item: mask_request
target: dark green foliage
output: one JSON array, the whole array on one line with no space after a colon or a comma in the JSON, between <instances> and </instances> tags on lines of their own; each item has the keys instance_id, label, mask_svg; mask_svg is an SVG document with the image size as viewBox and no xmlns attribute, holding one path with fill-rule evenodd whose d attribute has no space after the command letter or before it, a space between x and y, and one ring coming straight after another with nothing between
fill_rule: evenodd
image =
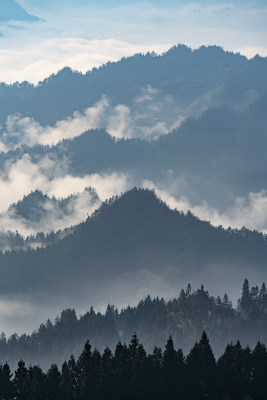
<instances>
[{"instance_id":1,"label":"dark green foliage","mask_svg":"<svg viewBox=\"0 0 267 400\"><path fill-rule=\"evenodd\" d=\"M160 348L155 348L152 354L147 354L134 333L129 345L118 343L114 355L107 347L102 354L96 350L91 351L91 346L87 341L76 365L73 355L68 362L64 362L60 374L57 365L53 364L46 374L37 366L31 367L27 370L22 359L19 363L13 379L7 364L0 368L0 400L16 400L20 399L35 400L82 400L86 399L107 400L123 400L127 399L136 400L244 400L261 400L266 399L266 378L267 356L266 347L259 342L251 353L249 347L243 348L238 340L236 345L228 345L223 355L216 362L206 333L204 331L201 338L193 347L185 359L182 350L176 351L171 336L167 341L163 355Z\"/></svg>"},{"instance_id":2,"label":"dark green foliage","mask_svg":"<svg viewBox=\"0 0 267 400\"><path fill-rule=\"evenodd\" d=\"M29 400L36 400L34 399L42 400L46 400L49 393L47 385L48 385L48 378L43 372L40 367L36 366L31 367L30 365L29 370Z\"/></svg>"},{"instance_id":3,"label":"dark green foliage","mask_svg":"<svg viewBox=\"0 0 267 400\"><path fill-rule=\"evenodd\" d=\"M251 391L254 399L259 400L263 400L266 398L267 388L267 378L266 380L267 372L267 354L265 345L259 342L258 342L252 353L252 361L251 359L252 367L252 374L251 378L252 380Z\"/></svg>"},{"instance_id":4,"label":"dark green foliage","mask_svg":"<svg viewBox=\"0 0 267 400\"><path fill-rule=\"evenodd\" d=\"M0 366L0 399L3 400L12 400L14 397L14 392L15 394L14 387L14 381L11 380L13 375L11 372L9 365L6 363L2 366Z\"/></svg>"},{"instance_id":5,"label":"dark green foliage","mask_svg":"<svg viewBox=\"0 0 267 400\"><path fill-rule=\"evenodd\" d=\"M78 370L79 368L78 376L77 389L78 395L81 400L94 399L99 399L100 386L101 380L100 381L101 373L101 368L100 370L101 362L101 357L100 353L95 349L92 354L91 350L91 346L88 340L85 345L82 353L78 360Z\"/></svg>"},{"instance_id":6,"label":"dark green foliage","mask_svg":"<svg viewBox=\"0 0 267 400\"><path fill-rule=\"evenodd\" d=\"M14 388L16 396L16 399L21 400L28 400L28 399L30 395L30 380L28 371L23 360L21 359L18 364L18 368L15 372L14 381Z\"/></svg>"},{"instance_id":7,"label":"dark green foliage","mask_svg":"<svg viewBox=\"0 0 267 400\"><path fill-rule=\"evenodd\" d=\"M132 295L140 288L140 281L144 287L151 283L151 275L155 275L173 287L180 286L181 282L200 279L207 267L212 265L212 276L217 272L226 274L235 271L239 276L246 271L264 273L267 256L267 241L265 235L244 229L239 230L216 228L208 222L201 221L190 213L185 214L168 208L152 191L135 188L125 194L107 201L85 222L75 227L74 232L51 246L34 250L8 252L0 255L0 270L1 274L0 289L3 296L12 294L33 296L33 302L37 293L43 293L49 296L59 296L58 281L61 287L61 296L72 294L73 301L81 302L81 298L93 302L104 302L111 292L114 296L123 283L128 284ZM197 296L202 298L200 307L205 307L205 290ZM205 274L210 285L214 279L210 278L210 274ZM158 317L164 325L164 318L160 312ZM108 330L112 331L114 326L109 323ZM108 315L112 315L113 310L108 310ZM103 317L102 324L106 321ZM97 290L100 286L102 291Z\"/></svg>"},{"instance_id":8,"label":"dark green foliage","mask_svg":"<svg viewBox=\"0 0 267 400\"><path fill-rule=\"evenodd\" d=\"M218 382L217 375L215 358L211 349L208 338L206 332L203 332L200 342L196 343L188 355L186 359L187 374L190 378L190 391L192 399L200 399L205 398L208 400L215 400L218 396L217 389L218 391Z\"/></svg>"},{"instance_id":9,"label":"dark green foliage","mask_svg":"<svg viewBox=\"0 0 267 400\"><path fill-rule=\"evenodd\" d=\"M108 345L111 351L115 349L116 343L120 338L123 343L131 340L128 350L123 344L118 344L115 351L118 355L117 362L125 365L125 360L130 358L137 369L136 374L142 374L142 369L147 367L142 362L144 353L139 344L136 336L131 337L134 330L141 339L145 348L152 352L155 346L163 346L171 332L173 340L187 352L204 330L208 333L216 356L222 352L227 343L236 342L239 337L241 341L252 345L258 340L267 342L267 301L265 284L258 291L252 287L248 294L249 313L244 311L244 292L238 303L238 307L234 308L226 293L223 298L211 296L203 287L195 291L189 289L181 291L180 296L167 302L162 299L148 297L143 300L135 307L128 307L120 311L109 305L105 314L97 313L92 309L78 319L74 310L64 310L53 324L49 320L30 336L24 335L19 336L15 334L7 339L3 333L0 339L0 358L10 363L11 367L15 368L17 358L21 355L28 365L36 363L47 369L54 362L63 363L72 352L77 358L83 347L83 343L90 337L93 345L105 352L106 357L102 366L104 369L115 362L106 346ZM78 368L73 355L66 366L64 363L64 381L67 386L66 390L71 392L77 383ZM157 375L157 365L162 363L162 357L157 350L149 357L148 362L153 370L154 366ZM99 353L93 353L90 366L94 369L94 364L99 364ZM169 359L172 341L170 338L166 352L163 356L164 362ZM183 355L178 353L178 364L182 374L181 362ZM126 377L130 372L125 368L121 367ZM245 281L245 287L249 283Z\"/></svg>"},{"instance_id":10,"label":"dark green foliage","mask_svg":"<svg viewBox=\"0 0 267 400\"><path fill-rule=\"evenodd\" d=\"M250 61L239 54L230 53L217 46L202 47L196 50L192 50L182 44L174 47L159 57L155 53L139 54L128 58L124 58L118 62L110 62L97 69L95 68L84 75L69 68L65 68L41 82L36 86L24 82L20 84L16 83L12 85L0 84L0 122L4 123L8 115L18 112L24 114L28 113L35 118L43 125L54 124L59 120L72 115L74 111L80 111L100 100L101 96L105 94L110 98L113 104L124 104L131 105L134 98L140 94L140 88L150 85L164 95L168 94L174 96L178 108L186 108L196 99L204 97L207 104L207 98L211 98L207 105L234 104L242 106L249 90L262 95L266 93L266 58L256 57Z\"/></svg>"},{"instance_id":11,"label":"dark green foliage","mask_svg":"<svg viewBox=\"0 0 267 400\"><path fill-rule=\"evenodd\" d=\"M48 396L47 396L49 400L57 400L61 398L61 386L60 373L56 364L52 364L50 368L47 373L47 392Z\"/></svg>"},{"instance_id":12,"label":"dark green foliage","mask_svg":"<svg viewBox=\"0 0 267 400\"><path fill-rule=\"evenodd\" d=\"M220 380L225 396L229 396L230 399L242 400L246 394L248 397L251 390L252 362L251 351L249 347L243 348L238 340L235 345L232 344L227 346L224 354L219 358L218 363L218 373L220 376Z\"/></svg>"},{"instance_id":13,"label":"dark green foliage","mask_svg":"<svg viewBox=\"0 0 267 400\"><path fill-rule=\"evenodd\" d=\"M185 370L184 359L182 351L180 349L177 353L174 347L172 337L170 336L165 347L162 360L162 397L165 398L165 396L170 399L177 399L178 397L183 398L184 394L185 384Z\"/></svg>"}]
</instances>

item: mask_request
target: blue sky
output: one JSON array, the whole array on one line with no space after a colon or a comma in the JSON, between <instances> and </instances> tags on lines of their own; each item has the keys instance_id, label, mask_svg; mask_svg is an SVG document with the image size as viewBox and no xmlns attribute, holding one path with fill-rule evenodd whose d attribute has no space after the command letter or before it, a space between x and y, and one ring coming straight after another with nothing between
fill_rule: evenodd
<instances>
[{"instance_id":1,"label":"blue sky","mask_svg":"<svg viewBox=\"0 0 267 400\"><path fill-rule=\"evenodd\" d=\"M0 67L1 81L10 82L28 80L35 83L66 65L84 72L109 60L115 60L139 52L154 50L160 53L166 50L174 44L183 43L195 48L202 45L217 44L228 50L237 51L250 57L258 53L267 57L267 6L265 1L240 1L180 1L168 0L163 2L158 0L149 1L117 0L44 0L16 0L28 13L39 17L43 21L35 22L19 21L14 19L0 23L0 32L5 36L0 39ZM11 6L12 0L3 0L2 5L6 2L5 7Z\"/></svg>"}]
</instances>

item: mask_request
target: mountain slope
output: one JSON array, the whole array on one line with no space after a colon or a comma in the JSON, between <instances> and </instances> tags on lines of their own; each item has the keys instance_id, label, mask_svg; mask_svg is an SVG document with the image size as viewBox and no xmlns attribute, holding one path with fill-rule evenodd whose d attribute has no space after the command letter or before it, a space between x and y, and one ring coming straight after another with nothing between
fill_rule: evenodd
<instances>
[{"instance_id":1,"label":"mountain slope","mask_svg":"<svg viewBox=\"0 0 267 400\"><path fill-rule=\"evenodd\" d=\"M171 96L177 109L183 113L187 112L191 115L196 115L210 106L227 104L235 108L243 107L258 97L267 93L267 76L266 67L267 59L258 57L249 60L238 54L229 53L218 47L203 47L194 51L185 46L178 45L159 57L154 54L138 55L127 58L115 63L109 63L84 75L65 68L42 82L36 87L25 82L20 85L16 84L9 86L2 84L0 88L0 122L4 123L8 115L18 112L32 116L42 124L54 124L58 120L68 117L75 111L80 111L98 102L103 94L107 95L110 99L112 104L124 104L130 106L140 95L140 89L145 88L149 85L158 92L160 97Z\"/></svg>"},{"instance_id":2,"label":"mountain slope","mask_svg":"<svg viewBox=\"0 0 267 400\"><path fill-rule=\"evenodd\" d=\"M45 246L54 243L73 231L73 226L86 219L100 204L100 200L95 190L89 187L82 192L63 199L58 199L44 195L41 191L37 190L24 197L23 199L11 205L7 211L0 214L0 251L26 249L29 247Z\"/></svg>"},{"instance_id":3,"label":"mountain slope","mask_svg":"<svg viewBox=\"0 0 267 400\"><path fill-rule=\"evenodd\" d=\"M29 154L32 161L38 163L41 157L47 156L51 158L64 161L67 155L68 161L69 173L76 176L92 173L109 173L113 171L125 173L132 177L136 185L140 185L143 180L153 181L155 185L168 191L176 182L186 182L174 195L178 197L185 196L193 203L200 203L204 199L209 205L224 210L228 205L232 206L233 200L238 197L245 197L250 193L256 193L267 189L266 180L267 168L265 150L267 144L266 125L267 96L259 99L243 111L234 112L225 107L209 109L198 118L190 118L183 123L180 128L151 142L138 139L123 140L115 140L103 130L88 131L72 140L64 140L55 146L50 147L46 146L21 147L15 151L0 154L0 166L3 170L7 161L16 161L22 158L25 154ZM171 171L171 185L166 185L170 180Z\"/></svg>"},{"instance_id":4,"label":"mountain slope","mask_svg":"<svg viewBox=\"0 0 267 400\"><path fill-rule=\"evenodd\" d=\"M36 223L43 227L42 231L45 232L44 225L48 225L45 221L52 218L59 220L69 216L71 217L76 211L76 207L86 207L89 213L91 207L97 208L100 202L99 198L95 190L89 187L85 189L83 193L75 194L63 199L58 199L44 195L41 191L37 190L24 197L21 201L11 205L6 214L11 214L13 218L22 219L30 225ZM55 230L55 228L51 226L50 231Z\"/></svg>"},{"instance_id":5,"label":"mountain slope","mask_svg":"<svg viewBox=\"0 0 267 400\"><path fill-rule=\"evenodd\" d=\"M220 354L227 343L234 342L239 339L243 343L254 345L259 340L266 344L267 338L266 328L267 324L267 302L266 287L264 283L260 288L252 287L249 293L247 307L244 307L244 297L238 301L238 305L235 309L226 294L223 299L219 296L213 297L202 287L196 291L191 292L191 286L181 290L180 295L170 300L156 298L152 299L148 296L140 301L137 306L128 306L120 311L109 304L106 308L105 313L96 312L92 307L79 318L73 309L64 310L54 323L49 320L25 339L25 334L20 336L13 334L8 340L3 334L0 338L0 360L8 362L14 369L21 356L27 364L37 364L48 369L52 363L62 363L72 354L76 357L80 354L85 342L89 339L92 346L103 351L107 346L113 350L117 341L128 343L134 331L136 333L148 351L152 352L155 346L163 347L170 334L177 345L187 352L204 330L208 333L216 355Z\"/></svg>"},{"instance_id":6,"label":"mountain slope","mask_svg":"<svg viewBox=\"0 0 267 400\"><path fill-rule=\"evenodd\" d=\"M86 301L96 302L124 301L136 295L136 289L140 292L168 291L172 293L179 285L189 281L197 283L205 277L207 284L213 283L215 287L221 287L229 273L233 276L232 289L234 289L234 276L259 276L264 279L266 272L267 243L265 237L261 234L243 229L239 231L225 230L213 227L209 223L200 221L190 213L186 215L171 210L150 191L134 189L119 198L104 203L96 213L84 223L76 227L74 233L53 245L36 251L14 252L0 256L0 266L1 278L0 287L2 295L22 295L33 296L43 294L44 298L67 298L70 291L73 305Z\"/></svg>"}]
</instances>

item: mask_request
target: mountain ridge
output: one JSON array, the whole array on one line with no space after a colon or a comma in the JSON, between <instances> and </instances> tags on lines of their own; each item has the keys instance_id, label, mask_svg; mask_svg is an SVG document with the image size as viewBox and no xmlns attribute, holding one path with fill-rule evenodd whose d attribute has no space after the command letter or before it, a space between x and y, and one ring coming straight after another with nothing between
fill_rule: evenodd
<instances>
[{"instance_id":1,"label":"mountain ridge","mask_svg":"<svg viewBox=\"0 0 267 400\"><path fill-rule=\"evenodd\" d=\"M260 96L267 93L266 80L266 67L267 59L256 57L250 61L239 54L234 54L217 47L202 47L194 51L184 45L179 45L160 56L155 56L152 52L145 55L140 54L112 63L108 63L101 67L96 68L84 75L66 68L47 78L40 85L35 86L25 82L20 85L16 83L10 86L3 83L0 87L0 121L4 124L8 115L18 112L30 115L43 125L54 124L59 120L70 116L75 111L82 111L100 101L103 94L108 96L112 104L124 104L128 106L140 95L140 89L150 85L162 95L171 95L178 107L184 110L196 103L197 98L199 104L194 112L198 113L212 105L229 104L232 108L243 102L247 92L252 89ZM199 78L200 74L202 79L200 84Z\"/></svg>"},{"instance_id":2,"label":"mountain ridge","mask_svg":"<svg viewBox=\"0 0 267 400\"><path fill-rule=\"evenodd\" d=\"M0 254L0 271L2 275L0 286L3 295L12 294L21 295L26 294L35 297L37 293L53 298L57 297L59 281L61 287L60 296L64 298L71 289L74 306L77 301L110 301L119 294L123 299L125 295L133 296L137 288L144 290L154 284L154 278L171 289L176 285L193 280L197 283L208 273L207 283L213 281L220 286L221 282L217 277L231 271L240 275L264 277L266 272L267 242L265 235L244 229L240 231L213 227L210 223L201 221L190 213L184 214L170 209L150 191L136 188L122 196L106 202L85 222L78 225L70 235L45 248ZM103 276L108 283L104 285ZM33 280L35 285L29 285Z\"/></svg>"}]
</instances>

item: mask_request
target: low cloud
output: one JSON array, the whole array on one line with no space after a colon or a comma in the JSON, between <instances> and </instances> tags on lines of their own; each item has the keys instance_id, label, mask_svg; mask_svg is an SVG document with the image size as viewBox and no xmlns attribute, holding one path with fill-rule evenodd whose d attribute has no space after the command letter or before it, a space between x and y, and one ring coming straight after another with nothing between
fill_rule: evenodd
<instances>
[{"instance_id":1,"label":"low cloud","mask_svg":"<svg viewBox=\"0 0 267 400\"><path fill-rule=\"evenodd\" d=\"M206 201L202 201L199 205L193 205L187 197L183 196L178 197L173 195L165 189L160 188L151 181L144 181L142 186L154 190L157 195L165 202L167 203L170 208L185 212L190 211L202 220L210 221L213 225L217 226L221 225L226 228L231 227L240 229L245 226L247 228L253 230L257 230L267 234L267 192L263 190L257 193L249 193L247 197L240 197L236 198L232 206L222 211L212 207L210 207Z\"/></svg>"},{"instance_id":2,"label":"low cloud","mask_svg":"<svg viewBox=\"0 0 267 400\"><path fill-rule=\"evenodd\" d=\"M105 128L114 138L143 138L149 140L153 140L159 136L167 133L180 126L185 117L186 111L179 108L171 95L162 95L160 91L148 85L140 90L140 95L135 99L130 107L121 104L113 106L106 96L102 96L102 99L93 106L86 109L82 112L75 111L72 116L64 120L59 121L53 126L42 126L35 120L31 117L27 117L17 114L8 116L4 127L2 133L0 144L0 150L5 151L11 150L22 145L32 146L36 144L47 145L53 145L64 139L71 139L90 129Z\"/></svg>"},{"instance_id":3,"label":"low cloud","mask_svg":"<svg viewBox=\"0 0 267 400\"><path fill-rule=\"evenodd\" d=\"M29 236L41 232L45 234L54 231L63 230L67 227L74 226L83 221L90 215L100 206L101 202L97 195L85 189L83 192L75 194L63 200L46 198L39 201L37 199L29 210L32 214L30 217L22 215L17 211L15 205L11 207L5 212L0 215L0 225L2 229L13 231L19 230L18 231L25 236ZM61 206L63 202L65 206Z\"/></svg>"},{"instance_id":4,"label":"low cloud","mask_svg":"<svg viewBox=\"0 0 267 400\"><path fill-rule=\"evenodd\" d=\"M130 188L131 183L130 179L126 175L118 173L97 174L86 175L79 177L70 175L67 170L67 162L52 159L48 157L41 158L39 163L33 163L29 155L24 155L22 159L14 163L7 162L3 171L0 175L0 191L2 194L0 208L1 215L0 218L1 232L18 230L21 234L28 235L40 231L49 232L52 230L62 229L68 226L75 225L83 220L99 206L100 202L106 200L114 195L118 195ZM25 194L28 194L35 190L39 190L51 197L54 196L59 199L65 198L75 193L80 193L80 195L73 196L69 203L67 210L66 215L58 212L57 206L52 207L50 201L43 205L45 211L46 206L47 213L46 217L36 222L27 220L14 214L14 209L8 211L9 205L17 202L22 199ZM88 187L95 188L100 200L92 198L88 192L83 190Z\"/></svg>"},{"instance_id":5,"label":"low cloud","mask_svg":"<svg viewBox=\"0 0 267 400\"><path fill-rule=\"evenodd\" d=\"M16 27L24 27L25 31L19 31L6 25L1 26L1 32L5 35L1 40L0 62L1 79L8 83L27 80L35 83L65 66L85 72L93 67L97 67L110 60L118 60L122 57L141 52L154 51L161 53L173 45L178 41L196 48L202 45L217 44L229 50L238 51L250 57L259 52L263 55L267 55L266 38L266 7L261 7L254 2L241 4L230 4L231 12L229 8L229 3L177 2L171 2L156 4L152 1L137 1L125 4L113 2L104 6L96 2L79 6L74 2L70 4L55 4L51 2L43 7L38 7L39 1L32 4L24 0L19 2L31 13L39 16L45 21L35 24L22 24L17 23Z\"/></svg>"}]
</instances>

